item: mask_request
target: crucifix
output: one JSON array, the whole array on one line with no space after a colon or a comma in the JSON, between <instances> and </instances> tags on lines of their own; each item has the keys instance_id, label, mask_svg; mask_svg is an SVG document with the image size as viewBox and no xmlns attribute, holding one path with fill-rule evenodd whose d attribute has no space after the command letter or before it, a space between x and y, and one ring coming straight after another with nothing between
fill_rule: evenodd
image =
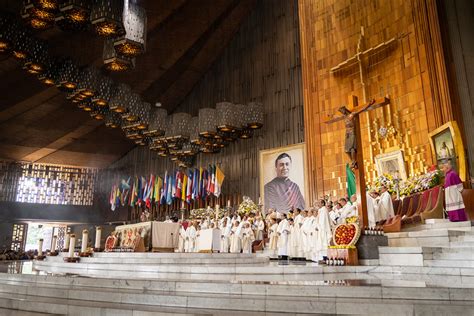
<instances>
[{"instance_id":1,"label":"crucifix","mask_svg":"<svg viewBox=\"0 0 474 316\"><path fill-rule=\"evenodd\" d=\"M340 115L334 115L324 122L328 124L344 120L346 129L345 136L345 151L349 156L351 160L351 167L354 172L356 180L356 186L357 204L359 212L360 221L366 227L368 223L367 216L367 209L365 189L365 178L363 170L361 172L358 166L362 166L363 160L363 151L359 149L362 141L359 118L359 114L372 110L373 110L390 103L390 99L387 97L372 100L359 106L358 103L358 98L352 95L349 101L351 110L349 110L345 105L339 108Z\"/></svg>"}]
</instances>

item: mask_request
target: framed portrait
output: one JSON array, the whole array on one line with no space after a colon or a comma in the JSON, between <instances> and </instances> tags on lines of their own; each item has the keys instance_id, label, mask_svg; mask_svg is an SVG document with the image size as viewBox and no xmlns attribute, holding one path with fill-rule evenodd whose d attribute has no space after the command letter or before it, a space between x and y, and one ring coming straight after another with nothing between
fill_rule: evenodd
<instances>
[{"instance_id":1,"label":"framed portrait","mask_svg":"<svg viewBox=\"0 0 474 316\"><path fill-rule=\"evenodd\" d=\"M429 133L432 152L437 165L440 166L445 160L450 160L454 169L458 172L460 177L464 182L466 179L466 162L464 154L464 148L461 135L457 123L454 121L450 121Z\"/></svg>"},{"instance_id":2,"label":"framed portrait","mask_svg":"<svg viewBox=\"0 0 474 316\"><path fill-rule=\"evenodd\" d=\"M288 213L292 207L303 209L306 207L308 192L308 187L306 174L305 170L306 166L306 152L304 143L260 151L259 156L259 169L260 193L263 199L264 209L266 213L270 207L282 213Z\"/></svg>"},{"instance_id":3,"label":"framed portrait","mask_svg":"<svg viewBox=\"0 0 474 316\"><path fill-rule=\"evenodd\" d=\"M379 177L384 174L389 174L400 179L407 180L407 175L406 171L404 158L402 150L398 149L390 152L378 155L375 158L376 166Z\"/></svg>"}]
</instances>

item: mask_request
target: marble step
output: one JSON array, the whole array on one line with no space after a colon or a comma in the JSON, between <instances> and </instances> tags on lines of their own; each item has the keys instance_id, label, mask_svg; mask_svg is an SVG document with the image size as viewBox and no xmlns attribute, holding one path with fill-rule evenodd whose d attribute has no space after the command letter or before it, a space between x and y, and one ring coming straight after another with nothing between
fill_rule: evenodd
<instances>
[{"instance_id":1,"label":"marble step","mask_svg":"<svg viewBox=\"0 0 474 316\"><path fill-rule=\"evenodd\" d=\"M145 316L168 315L223 315L246 316L264 315L271 316L294 314L301 311L306 310L305 314L335 314L358 315L383 315L390 309L390 315L431 315L435 313L449 315L453 313L467 316L472 310L472 306L463 302L415 300L408 300L399 299L386 301L381 299L343 299L345 298L315 300L302 303L298 301L285 305L286 301L280 302L276 300L269 299L259 311L218 310L191 308L182 308L174 307L170 308L139 304L106 303L66 299L56 299L0 293L0 306L6 306L21 311L33 311L57 315L86 316ZM21 313L17 315L29 315Z\"/></svg>"},{"instance_id":2,"label":"marble step","mask_svg":"<svg viewBox=\"0 0 474 316\"><path fill-rule=\"evenodd\" d=\"M457 268L474 268L474 261L472 260L464 260L442 259L434 259L432 260L424 260L423 264L427 267L438 267Z\"/></svg>"},{"instance_id":3,"label":"marble step","mask_svg":"<svg viewBox=\"0 0 474 316\"><path fill-rule=\"evenodd\" d=\"M455 229L470 230L471 226L472 226L470 221L458 222L451 222L446 219L429 219L424 223L426 224L418 225L402 229L403 232L411 232L427 230L445 229Z\"/></svg>"},{"instance_id":4,"label":"marble step","mask_svg":"<svg viewBox=\"0 0 474 316\"><path fill-rule=\"evenodd\" d=\"M445 229L440 229L436 230L410 232L390 233L386 234L388 238L388 245L392 247L449 247L451 242L458 242L460 236L464 236L466 233L462 231L457 231Z\"/></svg>"},{"instance_id":5,"label":"marble step","mask_svg":"<svg viewBox=\"0 0 474 316\"><path fill-rule=\"evenodd\" d=\"M268 258L264 257L260 257L252 256L254 257L230 258L223 257L205 258L188 258L184 257L180 258L149 258L151 257L140 258L130 257L132 258L122 257L102 257L93 255L93 257L86 257L80 258L80 263L110 264L157 264L161 265L165 264L182 265L205 265L214 264L225 265L248 264L263 264L268 262ZM45 262L63 262L63 257L59 256L48 256Z\"/></svg>"},{"instance_id":6,"label":"marble step","mask_svg":"<svg viewBox=\"0 0 474 316\"><path fill-rule=\"evenodd\" d=\"M134 289L126 288L105 288L96 282L94 286L84 286L74 283L67 285L52 284L48 285L28 282L1 282L0 293L51 298L122 304L140 304L164 307L225 309L238 309L253 311L276 311L311 313L311 308L316 308L310 303L331 299L348 298L355 299L390 300L394 299L429 300L469 301L474 302L474 288L439 288L392 286L344 286L333 285L329 286L299 285L255 284L242 283L237 286L231 283L218 284L218 292L211 291L198 282L190 283L180 289L165 288L160 290L147 288Z\"/></svg>"},{"instance_id":7,"label":"marble step","mask_svg":"<svg viewBox=\"0 0 474 316\"><path fill-rule=\"evenodd\" d=\"M139 259L143 258L166 259L203 259L222 258L229 259L252 258L256 258L256 254L232 253L181 253L177 252L171 253L145 252L95 252L92 257L99 258L134 258ZM69 254L62 252L60 256L66 257Z\"/></svg>"}]
</instances>

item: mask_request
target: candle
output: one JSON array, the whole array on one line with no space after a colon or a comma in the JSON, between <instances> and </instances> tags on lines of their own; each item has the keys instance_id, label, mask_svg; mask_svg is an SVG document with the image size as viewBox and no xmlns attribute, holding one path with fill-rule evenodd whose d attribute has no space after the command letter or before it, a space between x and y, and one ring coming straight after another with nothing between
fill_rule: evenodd
<instances>
[{"instance_id":1,"label":"candle","mask_svg":"<svg viewBox=\"0 0 474 316\"><path fill-rule=\"evenodd\" d=\"M68 247L69 251L69 254L68 254L70 258L74 257L75 247L75 238L76 240L75 234L70 234L70 238L69 249Z\"/></svg>"},{"instance_id":2,"label":"candle","mask_svg":"<svg viewBox=\"0 0 474 316\"><path fill-rule=\"evenodd\" d=\"M57 236L55 234L52 239L51 250L49 251L54 252L56 251L57 240Z\"/></svg>"},{"instance_id":3,"label":"candle","mask_svg":"<svg viewBox=\"0 0 474 316\"><path fill-rule=\"evenodd\" d=\"M69 231L66 235L65 240L63 247L64 251L65 250L69 249L70 238L70 234Z\"/></svg>"},{"instance_id":4,"label":"candle","mask_svg":"<svg viewBox=\"0 0 474 316\"><path fill-rule=\"evenodd\" d=\"M219 209L219 205L217 203L216 205L216 220L218 220Z\"/></svg>"},{"instance_id":5,"label":"candle","mask_svg":"<svg viewBox=\"0 0 474 316\"><path fill-rule=\"evenodd\" d=\"M95 247L96 249L100 249L101 243L101 236L102 228L99 226L97 226L96 229Z\"/></svg>"},{"instance_id":6,"label":"candle","mask_svg":"<svg viewBox=\"0 0 474 316\"><path fill-rule=\"evenodd\" d=\"M88 237L88 232L85 228L82 233L82 239L81 248L81 252L85 253L87 251Z\"/></svg>"},{"instance_id":7,"label":"candle","mask_svg":"<svg viewBox=\"0 0 474 316\"><path fill-rule=\"evenodd\" d=\"M229 207L231 207L231 202L229 198L227 202L227 207L231 208Z\"/></svg>"},{"instance_id":8,"label":"candle","mask_svg":"<svg viewBox=\"0 0 474 316\"><path fill-rule=\"evenodd\" d=\"M43 254L42 247L43 249L43 239L39 239L38 242L38 256L42 256Z\"/></svg>"}]
</instances>

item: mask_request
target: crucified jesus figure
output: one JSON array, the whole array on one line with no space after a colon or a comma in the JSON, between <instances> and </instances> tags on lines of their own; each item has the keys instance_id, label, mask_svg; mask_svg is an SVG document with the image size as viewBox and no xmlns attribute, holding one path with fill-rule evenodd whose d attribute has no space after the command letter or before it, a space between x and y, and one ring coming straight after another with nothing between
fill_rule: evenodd
<instances>
[{"instance_id":1,"label":"crucified jesus figure","mask_svg":"<svg viewBox=\"0 0 474 316\"><path fill-rule=\"evenodd\" d=\"M351 111L344 106L340 107L338 111L342 114L325 122L330 123L342 120L344 120L346 129L345 136L345 153L350 157L351 161L351 169L357 169L358 167L357 162L357 158L356 158L358 146L356 138L356 131L357 125L355 121L356 116L361 113L371 109L374 106L378 105L375 99L373 99L364 105L355 108Z\"/></svg>"}]
</instances>

